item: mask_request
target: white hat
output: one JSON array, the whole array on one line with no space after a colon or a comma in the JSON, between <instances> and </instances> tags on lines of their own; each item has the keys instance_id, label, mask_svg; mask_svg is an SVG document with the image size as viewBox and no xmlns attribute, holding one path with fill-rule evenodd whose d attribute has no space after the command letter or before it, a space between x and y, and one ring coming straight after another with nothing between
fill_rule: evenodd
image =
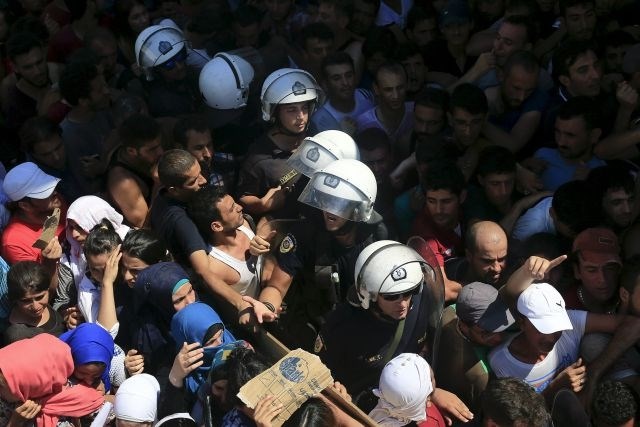
<instances>
[{"instance_id":1,"label":"white hat","mask_svg":"<svg viewBox=\"0 0 640 427\"><path fill-rule=\"evenodd\" d=\"M551 285L547 283L538 283L530 285L518 298L517 303L517 310L529 320L538 331L544 334L551 334L559 331L572 330L573 328L565 307L565 301L557 290Z\"/></svg>"},{"instance_id":2,"label":"white hat","mask_svg":"<svg viewBox=\"0 0 640 427\"><path fill-rule=\"evenodd\" d=\"M157 413L157 402L160 389L158 381L152 376L148 374L140 374L131 377L124 381L119 388L116 394L115 399L114 411L117 419L122 420L142 423L155 421Z\"/></svg>"},{"instance_id":3,"label":"white hat","mask_svg":"<svg viewBox=\"0 0 640 427\"><path fill-rule=\"evenodd\" d=\"M60 179L44 173L35 163L30 162L26 162L16 166L7 173L3 183L3 190L12 201L18 201L28 197L38 199L46 199L52 194Z\"/></svg>"}]
</instances>

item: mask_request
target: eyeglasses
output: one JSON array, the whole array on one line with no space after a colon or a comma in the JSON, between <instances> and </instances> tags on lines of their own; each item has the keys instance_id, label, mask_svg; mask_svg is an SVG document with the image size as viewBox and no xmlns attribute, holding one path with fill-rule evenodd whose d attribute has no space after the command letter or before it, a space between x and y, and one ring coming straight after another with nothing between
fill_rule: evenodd
<instances>
[{"instance_id":1,"label":"eyeglasses","mask_svg":"<svg viewBox=\"0 0 640 427\"><path fill-rule=\"evenodd\" d=\"M184 63L186 60L188 55L186 49L182 49L178 54L171 58L167 61L159 65L158 67L162 68L168 71L172 70L176 67L178 63Z\"/></svg>"},{"instance_id":2,"label":"eyeglasses","mask_svg":"<svg viewBox=\"0 0 640 427\"><path fill-rule=\"evenodd\" d=\"M405 299L413 296L419 294L421 290L421 286L416 286L416 287L403 293L391 294L380 294L380 297L386 301L392 302L401 299Z\"/></svg>"}]
</instances>

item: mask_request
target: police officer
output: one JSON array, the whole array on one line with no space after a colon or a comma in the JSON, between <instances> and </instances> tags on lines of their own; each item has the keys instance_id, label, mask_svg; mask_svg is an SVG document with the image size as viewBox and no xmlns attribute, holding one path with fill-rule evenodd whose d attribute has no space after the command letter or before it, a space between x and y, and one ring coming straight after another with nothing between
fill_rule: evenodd
<instances>
[{"instance_id":1,"label":"police officer","mask_svg":"<svg viewBox=\"0 0 640 427\"><path fill-rule=\"evenodd\" d=\"M248 213L258 217L269 214L279 218L294 218L298 215L296 198L290 195L300 176L298 172L285 162L300 144L306 135L310 117L318 103L322 103L322 96L318 84L310 74L302 70L284 68L271 73L265 80L261 93L262 119L271 124L270 128L251 145L239 175L238 190L240 202Z\"/></svg>"},{"instance_id":2,"label":"police officer","mask_svg":"<svg viewBox=\"0 0 640 427\"><path fill-rule=\"evenodd\" d=\"M328 318L315 342L314 350L331 370L333 377L344 384L353 396L376 385L384 365L399 353L419 353L432 363L433 346L436 341L443 304L443 282L437 272L412 248L394 241L385 240L370 244L360 254L356 262L354 274L355 284L348 296L346 303L338 307Z\"/></svg>"},{"instance_id":3,"label":"police officer","mask_svg":"<svg viewBox=\"0 0 640 427\"><path fill-rule=\"evenodd\" d=\"M363 248L372 242L386 237L386 232L380 216L373 209L377 188L375 176L367 166L356 160L344 159L333 162L323 169L316 171L298 199L320 213L294 223L286 222L275 225L290 225L288 229L281 227L271 232L283 236L272 241L277 263L258 299L244 298L253 304L258 321L274 321L286 296L287 311L281 315L273 333L287 345L311 349L319 328L324 321L324 316L346 297L348 288L353 284L353 273L356 259Z\"/></svg>"}]
</instances>

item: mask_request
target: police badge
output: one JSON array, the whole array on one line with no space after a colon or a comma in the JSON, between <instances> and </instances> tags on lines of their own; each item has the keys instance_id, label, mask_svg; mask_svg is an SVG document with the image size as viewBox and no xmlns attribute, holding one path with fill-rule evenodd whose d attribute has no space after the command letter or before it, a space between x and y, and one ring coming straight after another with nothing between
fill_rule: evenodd
<instances>
[{"instance_id":1,"label":"police badge","mask_svg":"<svg viewBox=\"0 0 640 427\"><path fill-rule=\"evenodd\" d=\"M279 248L280 253L285 254L295 249L296 241L295 243L295 238L292 234L287 234L287 235L282 241Z\"/></svg>"}]
</instances>

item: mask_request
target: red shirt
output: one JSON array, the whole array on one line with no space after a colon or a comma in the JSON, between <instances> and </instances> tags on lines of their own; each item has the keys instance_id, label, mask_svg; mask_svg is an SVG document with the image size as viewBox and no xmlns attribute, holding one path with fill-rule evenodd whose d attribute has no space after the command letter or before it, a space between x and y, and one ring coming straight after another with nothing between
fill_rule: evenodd
<instances>
[{"instance_id":1,"label":"red shirt","mask_svg":"<svg viewBox=\"0 0 640 427\"><path fill-rule=\"evenodd\" d=\"M43 230L43 225L37 225L29 224L14 216L9 222L2 235L1 255L10 265L20 261L31 261L42 262L41 250L32 246L35 241L39 238ZM56 231L56 235L59 239L64 233L66 220L61 213L61 218Z\"/></svg>"},{"instance_id":2,"label":"red shirt","mask_svg":"<svg viewBox=\"0 0 640 427\"><path fill-rule=\"evenodd\" d=\"M423 213L415 218L413 225L411 235L423 238L436 257L438 266L443 267L446 260L453 257L459 256L464 253L464 244L461 236L456 232L459 228L448 230L441 230L435 225L428 214Z\"/></svg>"},{"instance_id":3,"label":"red shirt","mask_svg":"<svg viewBox=\"0 0 640 427\"><path fill-rule=\"evenodd\" d=\"M427 420L424 421L418 424L418 427L444 427L447 425L442 415L437 407L433 404L429 405L431 406L427 406Z\"/></svg>"}]
</instances>

